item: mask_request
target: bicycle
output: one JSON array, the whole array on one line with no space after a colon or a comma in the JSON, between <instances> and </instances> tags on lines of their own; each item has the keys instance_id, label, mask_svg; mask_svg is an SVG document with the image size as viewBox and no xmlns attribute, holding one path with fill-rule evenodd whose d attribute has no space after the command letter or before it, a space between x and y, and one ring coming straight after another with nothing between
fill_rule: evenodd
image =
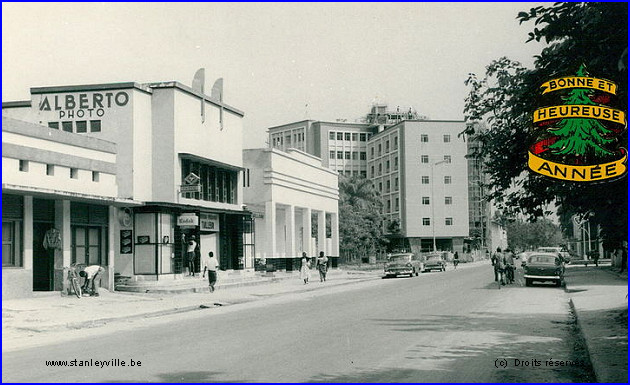
<instances>
[{"instance_id":1,"label":"bicycle","mask_svg":"<svg viewBox=\"0 0 630 385\"><path fill-rule=\"evenodd\" d=\"M67 278L70 284L70 287L73 291L77 298L82 298L82 290L80 284L79 276L76 270L76 266L77 265L73 264L68 267L64 267L64 269L67 273Z\"/></svg>"}]
</instances>

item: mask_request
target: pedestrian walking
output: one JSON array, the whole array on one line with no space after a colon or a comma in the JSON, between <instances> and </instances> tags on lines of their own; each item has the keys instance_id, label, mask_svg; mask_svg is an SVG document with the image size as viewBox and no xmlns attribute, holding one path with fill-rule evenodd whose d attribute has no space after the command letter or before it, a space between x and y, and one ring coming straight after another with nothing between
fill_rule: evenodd
<instances>
[{"instance_id":1,"label":"pedestrian walking","mask_svg":"<svg viewBox=\"0 0 630 385\"><path fill-rule=\"evenodd\" d=\"M320 251L319 256L317 259L317 267L319 272L320 282L325 282L326 280L326 276L328 268L328 259L323 251Z\"/></svg>"},{"instance_id":2,"label":"pedestrian walking","mask_svg":"<svg viewBox=\"0 0 630 385\"><path fill-rule=\"evenodd\" d=\"M204 259L204 267L202 277L203 279L207 270L209 282L210 292L214 292L215 288L215 285L217 281L217 276L218 262L214 255L212 251L210 251L207 258Z\"/></svg>"},{"instance_id":3,"label":"pedestrian walking","mask_svg":"<svg viewBox=\"0 0 630 385\"><path fill-rule=\"evenodd\" d=\"M501 268L503 257L500 246L496 250L496 252L492 254L491 260L494 271L494 278L495 282L499 281L499 278L502 274Z\"/></svg>"},{"instance_id":4,"label":"pedestrian walking","mask_svg":"<svg viewBox=\"0 0 630 385\"><path fill-rule=\"evenodd\" d=\"M300 271L300 277L304 282L304 284L308 284L308 283L310 276L310 262L305 252L303 252L302 255Z\"/></svg>"},{"instance_id":5,"label":"pedestrian walking","mask_svg":"<svg viewBox=\"0 0 630 385\"><path fill-rule=\"evenodd\" d=\"M459 262L459 256L457 251L455 251L453 259L453 264L455 269L456 269Z\"/></svg>"},{"instance_id":6,"label":"pedestrian walking","mask_svg":"<svg viewBox=\"0 0 630 385\"><path fill-rule=\"evenodd\" d=\"M189 271L189 276L194 276L195 272L195 252L197 247L197 243L194 235L191 235L187 243L187 251L186 255L187 259L187 263Z\"/></svg>"}]
</instances>

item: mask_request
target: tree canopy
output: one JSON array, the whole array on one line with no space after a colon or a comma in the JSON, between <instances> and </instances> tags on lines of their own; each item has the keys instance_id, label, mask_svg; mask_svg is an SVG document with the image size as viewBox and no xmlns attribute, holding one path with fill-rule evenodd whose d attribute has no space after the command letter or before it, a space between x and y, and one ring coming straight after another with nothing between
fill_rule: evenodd
<instances>
[{"instance_id":1,"label":"tree canopy","mask_svg":"<svg viewBox=\"0 0 630 385\"><path fill-rule=\"evenodd\" d=\"M527 171L528 148L537 138L532 122L533 111L540 106L540 84L555 77L573 75L583 64L595 76L608 79L618 84L618 92L613 101L615 109L627 110L627 3L555 3L547 7L540 6L518 14L517 19L522 23L533 23L533 31L529 33L529 40L543 41L547 45L536 58L534 69L524 68L521 64L504 57L490 62L482 79L471 73L466 83L471 88L465 103L465 118L469 123L484 122L486 130L478 130L479 124L469 124L464 134L475 136L481 143L477 155L483 159L488 178L489 198L495 200L499 206L511 214L522 213L532 218L545 216L544 206L555 202L564 215L578 213L590 213L591 219L601 225L602 235L607 242L617 243L627 237L627 176L610 182L597 184L582 184L549 179ZM627 131L623 130L615 139L617 146L627 147Z\"/></svg>"}]
</instances>

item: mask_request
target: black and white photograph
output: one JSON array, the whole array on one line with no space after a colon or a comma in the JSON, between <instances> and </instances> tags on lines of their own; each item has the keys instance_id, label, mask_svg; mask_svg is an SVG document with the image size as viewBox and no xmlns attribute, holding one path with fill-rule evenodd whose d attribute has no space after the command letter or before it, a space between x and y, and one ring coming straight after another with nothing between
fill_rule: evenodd
<instances>
[{"instance_id":1,"label":"black and white photograph","mask_svg":"<svg viewBox=\"0 0 630 385\"><path fill-rule=\"evenodd\" d=\"M2 382L23 383L627 383L628 305L627 2L2 2Z\"/></svg>"}]
</instances>

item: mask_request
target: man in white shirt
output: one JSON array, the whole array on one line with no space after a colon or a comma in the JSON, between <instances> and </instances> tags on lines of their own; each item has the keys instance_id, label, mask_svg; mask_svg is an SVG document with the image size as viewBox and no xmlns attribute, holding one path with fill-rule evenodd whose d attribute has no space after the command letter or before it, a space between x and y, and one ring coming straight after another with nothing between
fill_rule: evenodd
<instances>
[{"instance_id":1,"label":"man in white shirt","mask_svg":"<svg viewBox=\"0 0 630 385\"><path fill-rule=\"evenodd\" d=\"M217 280L217 274L218 262L214 255L212 251L210 251L207 258L203 260L204 266L202 278L205 277L206 270L208 271L210 290L212 293Z\"/></svg>"},{"instance_id":2,"label":"man in white shirt","mask_svg":"<svg viewBox=\"0 0 630 385\"><path fill-rule=\"evenodd\" d=\"M194 264L195 266L195 251L197 247L197 243L194 235L191 235L191 236L187 243L187 256L186 254L187 259L187 263L190 277L195 275Z\"/></svg>"},{"instance_id":3,"label":"man in white shirt","mask_svg":"<svg viewBox=\"0 0 630 385\"><path fill-rule=\"evenodd\" d=\"M98 287L95 283L97 278L104 272L104 268L98 265L88 265L84 270L79 273L80 276L85 278L84 286L83 284L82 289L86 294L89 290L89 285L91 281L91 291L90 296L99 296Z\"/></svg>"}]
</instances>

